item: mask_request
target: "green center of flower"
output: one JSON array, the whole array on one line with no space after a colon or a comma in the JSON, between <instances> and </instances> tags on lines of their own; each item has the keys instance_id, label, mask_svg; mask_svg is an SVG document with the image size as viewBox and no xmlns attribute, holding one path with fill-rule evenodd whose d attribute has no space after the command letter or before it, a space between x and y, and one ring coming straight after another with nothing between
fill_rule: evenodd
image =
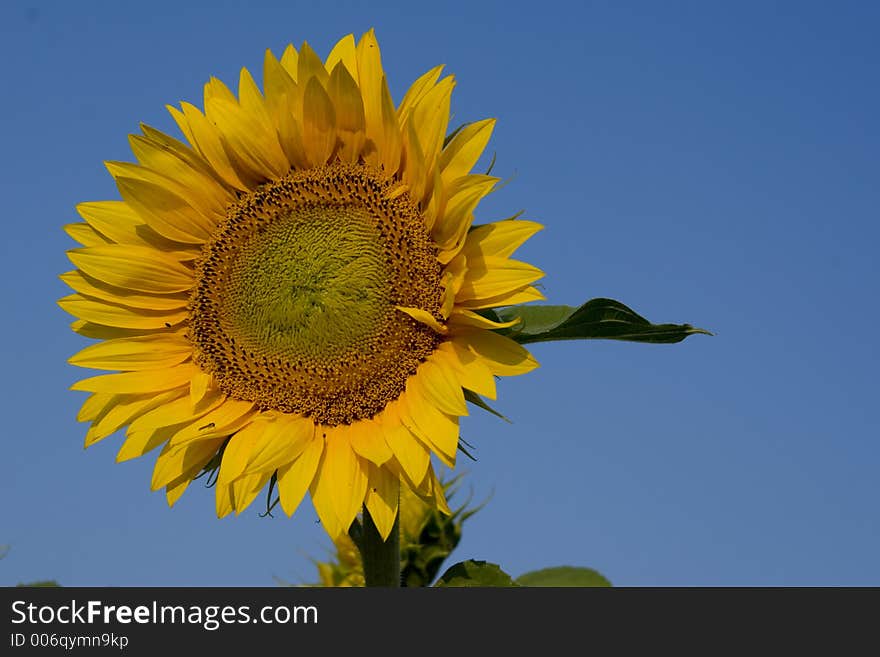
<instances>
[{"instance_id":1,"label":"green center of flower","mask_svg":"<svg viewBox=\"0 0 880 657\"><path fill-rule=\"evenodd\" d=\"M389 304L389 272L383 257L380 235L370 216L363 208L331 207L294 208L288 216L279 218L264 230L251 236L234 257L228 286L230 319L241 338L242 346L272 356L290 360L303 358L330 364L348 351L365 342L380 328Z\"/></svg>"},{"instance_id":2,"label":"green center of flower","mask_svg":"<svg viewBox=\"0 0 880 657\"><path fill-rule=\"evenodd\" d=\"M346 424L374 416L403 391L407 380L439 343L439 336L395 307L418 307L438 315L441 297L440 267L420 214L406 194L387 199L391 181L365 166L337 165L296 172L261 187L232 207L205 249L197 268L196 285L190 304L190 337L195 347L197 365L216 378L222 390L232 397L256 402L262 408L305 415L324 425Z\"/></svg>"}]
</instances>

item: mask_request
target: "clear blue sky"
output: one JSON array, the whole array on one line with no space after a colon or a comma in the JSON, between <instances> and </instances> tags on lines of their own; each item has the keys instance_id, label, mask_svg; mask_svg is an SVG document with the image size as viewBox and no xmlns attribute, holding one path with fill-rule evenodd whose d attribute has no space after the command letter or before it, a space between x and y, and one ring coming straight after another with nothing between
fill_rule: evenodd
<instances>
[{"instance_id":1,"label":"clear blue sky","mask_svg":"<svg viewBox=\"0 0 880 657\"><path fill-rule=\"evenodd\" d=\"M668 347L607 342L551 343L534 347L541 370L500 383L499 408L515 421L510 426L478 412L463 422L463 436L477 447L478 463L462 460L476 499L493 499L468 525L455 557L498 561L514 575L543 565L593 565L619 585L880 585L880 434L877 417L880 118L880 4L868 2L335 3L297 2L9 2L0 8L0 54L5 64L0 119L4 225L2 355L3 457L0 461L0 543L12 546L0 565L0 585L50 577L68 585L273 585L275 577L298 583L315 577L309 557L322 557L330 547L308 503L292 518L259 519L259 503L237 518L215 519L212 492L195 485L172 511L161 494L148 492L154 456L115 465L118 435L84 452L84 427L73 419L83 396L66 388L85 373L65 363L83 345L54 301L68 292L57 276L71 268L63 252L73 245L60 227L76 219L75 203L119 197L101 161L131 159L126 137L141 121L172 131L164 103L201 102L202 83L212 74L234 85L243 64L259 75L264 51L308 40L322 56L344 34L376 28L395 101L415 77L439 62L457 76L453 123L496 116L497 171L512 181L481 207L477 221L491 221L519 211L547 226L521 253L546 271L545 290L551 302L575 304L597 295L617 298L656 322L689 322L717 332Z\"/></svg>"}]
</instances>

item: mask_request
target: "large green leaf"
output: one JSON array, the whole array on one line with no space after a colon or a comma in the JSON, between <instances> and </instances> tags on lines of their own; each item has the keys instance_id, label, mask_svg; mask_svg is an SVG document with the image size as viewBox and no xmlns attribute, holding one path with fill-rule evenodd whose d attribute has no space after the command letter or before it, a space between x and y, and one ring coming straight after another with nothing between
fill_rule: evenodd
<instances>
[{"instance_id":1,"label":"large green leaf","mask_svg":"<svg viewBox=\"0 0 880 657\"><path fill-rule=\"evenodd\" d=\"M452 565L439 579L435 586L442 587L513 587L518 586L516 582L496 564L475 560L469 560Z\"/></svg>"},{"instance_id":2,"label":"large green leaf","mask_svg":"<svg viewBox=\"0 0 880 657\"><path fill-rule=\"evenodd\" d=\"M560 566L533 571L522 575L515 582L521 586L530 587L611 587L610 581L593 569L580 567Z\"/></svg>"},{"instance_id":3,"label":"large green leaf","mask_svg":"<svg viewBox=\"0 0 880 657\"><path fill-rule=\"evenodd\" d=\"M598 298L588 301L579 307L558 305L516 306L486 312L490 317L502 321L510 321L517 318L521 320L519 324L500 332L523 344L545 341L576 339L609 339L653 343L676 343L693 334L713 335L708 331L685 324L653 324L622 303L611 299Z\"/></svg>"}]
</instances>

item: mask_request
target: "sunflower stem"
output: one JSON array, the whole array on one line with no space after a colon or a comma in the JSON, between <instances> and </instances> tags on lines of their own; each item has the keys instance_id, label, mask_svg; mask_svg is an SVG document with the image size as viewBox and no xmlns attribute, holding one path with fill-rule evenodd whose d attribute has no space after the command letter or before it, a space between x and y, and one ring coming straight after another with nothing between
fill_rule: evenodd
<instances>
[{"instance_id":1,"label":"sunflower stem","mask_svg":"<svg viewBox=\"0 0 880 657\"><path fill-rule=\"evenodd\" d=\"M358 546L360 550L363 562L365 583L369 587L401 587L400 556L399 514L387 539L383 540L366 506L363 507L363 525Z\"/></svg>"}]
</instances>

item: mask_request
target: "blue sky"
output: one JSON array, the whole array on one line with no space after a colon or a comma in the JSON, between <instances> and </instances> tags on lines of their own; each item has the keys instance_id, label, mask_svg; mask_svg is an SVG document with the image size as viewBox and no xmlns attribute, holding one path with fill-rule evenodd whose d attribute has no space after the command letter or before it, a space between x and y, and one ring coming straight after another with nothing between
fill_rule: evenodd
<instances>
[{"instance_id":1,"label":"blue sky","mask_svg":"<svg viewBox=\"0 0 880 657\"><path fill-rule=\"evenodd\" d=\"M476 499L493 498L469 523L455 557L496 561L514 575L545 565L591 565L620 585L880 585L880 434L876 412L880 179L879 5L872 3L749 2L443 3L61 3L12 2L0 8L0 53L6 65L0 116L5 237L0 247L6 319L1 325L4 457L0 462L0 543L12 546L0 565L0 585L52 577L67 585L263 585L314 578L310 557L322 558L330 546L308 503L293 517L259 518L259 503L237 518L215 519L212 492L195 485L172 511L148 486L154 456L115 465L120 435L83 451L84 426L74 420L82 395L66 388L87 373L65 363L84 344L54 301L68 292L57 276L71 268L64 253L73 244L62 231L80 201L119 198L102 160L131 160L126 136L142 122L173 132L164 104L200 100L202 84L213 74L234 86L241 65L259 74L264 51L307 40L323 56L343 34L376 28L395 100L424 71L440 62L457 77L453 123L495 116L496 172L511 181L479 208L478 221L496 220L519 211L547 226L520 254L546 271L544 287L550 302L574 304L598 295L620 299L655 322L690 322L717 333L666 346L597 342L540 344L533 348L541 369L500 383L499 408L514 420L511 426L478 412L463 422L463 436L476 447L477 463L461 460Z\"/></svg>"}]
</instances>

